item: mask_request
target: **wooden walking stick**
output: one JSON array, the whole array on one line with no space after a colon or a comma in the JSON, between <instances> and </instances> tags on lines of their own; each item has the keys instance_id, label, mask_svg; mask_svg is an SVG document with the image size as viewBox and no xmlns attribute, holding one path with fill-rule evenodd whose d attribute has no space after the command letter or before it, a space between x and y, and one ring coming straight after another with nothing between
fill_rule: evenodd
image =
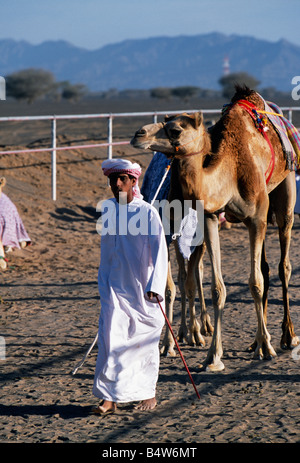
<instances>
[{"instance_id":1,"label":"wooden walking stick","mask_svg":"<svg viewBox=\"0 0 300 463\"><path fill-rule=\"evenodd\" d=\"M200 395L197 389L189 370L187 365L185 361L182 353L180 349L177 341L169 321L162 307L157 295L156 294L156 298L160 308L163 314L169 329L171 333L177 348L185 367L193 386L197 395L198 399L200 399Z\"/></svg>"},{"instance_id":2,"label":"wooden walking stick","mask_svg":"<svg viewBox=\"0 0 300 463\"><path fill-rule=\"evenodd\" d=\"M98 339L98 331L92 343L81 361L77 364L75 368L73 369L72 374L75 375L77 371L83 364L90 353L95 345Z\"/></svg>"}]
</instances>

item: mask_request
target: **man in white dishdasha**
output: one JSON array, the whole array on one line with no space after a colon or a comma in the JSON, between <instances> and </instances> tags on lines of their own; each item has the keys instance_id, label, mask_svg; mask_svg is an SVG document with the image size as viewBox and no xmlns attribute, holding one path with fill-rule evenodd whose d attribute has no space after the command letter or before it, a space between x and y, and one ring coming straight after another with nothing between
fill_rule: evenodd
<instances>
[{"instance_id":1,"label":"man in white dishdasha","mask_svg":"<svg viewBox=\"0 0 300 463\"><path fill-rule=\"evenodd\" d=\"M134 408L141 410L153 410L156 405L156 387L159 370L159 341L164 322L164 317L157 303L157 297L164 306L164 300L168 263L168 257L165 236L159 215L156 209L141 198L138 186L138 179L141 174L141 167L136 163L121 159L113 159L102 162L102 168L104 175L108 176L114 197L106 202L114 213L110 215L110 224L101 237L101 259L98 276L98 282L101 304L99 322L98 353L93 390L93 394L101 400L100 404L92 411L98 415L116 411L117 403L139 402ZM127 228L124 233L124 216ZM134 230L132 224L136 225Z\"/></svg>"}]
</instances>

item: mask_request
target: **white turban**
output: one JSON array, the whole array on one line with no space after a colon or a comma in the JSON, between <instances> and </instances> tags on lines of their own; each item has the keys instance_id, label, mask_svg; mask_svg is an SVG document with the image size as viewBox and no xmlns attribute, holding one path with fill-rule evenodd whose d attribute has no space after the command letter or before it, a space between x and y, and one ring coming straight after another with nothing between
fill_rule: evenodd
<instances>
[{"instance_id":1,"label":"white turban","mask_svg":"<svg viewBox=\"0 0 300 463\"><path fill-rule=\"evenodd\" d=\"M108 159L102 162L102 168L104 175L108 176L114 173L125 173L134 177L137 179L136 184L133 188L133 192L134 196L142 198L139 188L138 183L138 179L142 172L141 166L137 163L132 163L131 161L123 159Z\"/></svg>"}]
</instances>

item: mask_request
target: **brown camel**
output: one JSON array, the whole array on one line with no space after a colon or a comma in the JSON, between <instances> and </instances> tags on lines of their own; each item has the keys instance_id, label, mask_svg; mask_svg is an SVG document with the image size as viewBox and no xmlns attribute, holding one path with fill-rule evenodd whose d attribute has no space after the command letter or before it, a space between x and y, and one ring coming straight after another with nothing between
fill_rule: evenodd
<instances>
[{"instance_id":1,"label":"brown camel","mask_svg":"<svg viewBox=\"0 0 300 463\"><path fill-rule=\"evenodd\" d=\"M269 271L265 254L264 243L267 224L268 212L274 212L278 226L281 251L279 274L282 284L284 307L281 344L281 348L292 348L299 344L299 338L295 335L289 309L288 286L291 273L289 251L296 195L295 175L286 168L287 164L280 140L271 123L266 121L268 141L262 132L259 132L247 108L248 102L256 107L259 111L264 111L264 102L257 93L247 88L238 87L232 100L230 108L210 130L210 134L206 131L201 113L190 115L184 114L167 119L164 123L149 124L141 128L135 135L131 142L134 147L159 151L175 159L172 166L172 187L170 195L176 195L176 188L179 183L184 200L200 199L204 201L206 233L205 240L212 263L212 297L215 313L215 323L212 341L204 367L216 371L224 369L222 360L221 321L226 295L221 270L220 249L215 213L225 211L227 219L244 222L249 232L251 265L249 285L254 300L258 323L255 340L251 347L255 358L271 358L277 355L271 344L267 326L267 302Z\"/></svg>"}]
</instances>

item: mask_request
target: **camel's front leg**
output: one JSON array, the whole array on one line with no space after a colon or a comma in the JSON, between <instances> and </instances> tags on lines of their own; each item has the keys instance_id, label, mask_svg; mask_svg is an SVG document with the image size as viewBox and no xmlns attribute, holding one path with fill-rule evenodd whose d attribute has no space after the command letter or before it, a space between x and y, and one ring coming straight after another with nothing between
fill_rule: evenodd
<instances>
[{"instance_id":1,"label":"camel's front leg","mask_svg":"<svg viewBox=\"0 0 300 463\"><path fill-rule=\"evenodd\" d=\"M169 259L168 268L167 283L166 287L165 298L166 315L171 325L173 321L173 308L176 292L176 288L172 277L170 261ZM175 356L176 354L174 349L175 343L171 333L166 325L166 330L162 343L161 354L165 356Z\"/></svg>"},{"instance_id":2,"label":"camel's front leg","mask_svg":"<svg viewBox=\"0 0 300 463\"><path fill-rule=\"evenodd\" d=\"M226 298L226 289L223 280L221 269L221 258L218 225L218 216L214 215L205 215L205 242L210 257L212 269L212 283L211 287L212 291L212 299L214 310L214 330L211 345L208 352L207 357L203 365L203 369L211 371L222 371L225 367L222 361L223 350L222 345L221 330L222 314Z\"/></svg>"},{"instance_id":3,"label":"camel's front leg","mask_svg":"<svg viewBox=\"0 0 300 463\"><path fill-rule=\"evenodd\" d=\"M178 284L180 292L181 300L181 319L180 326L178 332L177 338L179 342L185 341L188 342L188 333L187 320L186 299L186 295L185 284L187 276L185 268L185 262L184 258L180 252L177 240L175 240L174 243L176 255L178 266Z\"/></svg>"},{"instance_id":4,"label":"camel's front leg","mask_svg":"<svg viewBox=\"0 0 300 463\"><path fill-rule=\"evenodd\" d=\"M202 335L201 336L200 325L196 318L195 304L196 288L196 269L198 269L199 261L203 256L203 245L201 245L196 247L195 251L192 254L188 263L188 268L186 281L185 288L188 299L189 305L189 331L188 344L193 346L196 345L200 345L205 346L205 341Z\"/></svg>"},{"instance_id":5,"label":"camel's front leg","mask_svg":"<svg viewBox=\"0 0 300 463\"><path fill-rule=\"evenodd\" d=\"M264 314L264 280L261 268L261 264L263 245L266 229L266 215L261 212L262 218L257 217L244 223L248 226L250 241L250 247L251 269L249 283L250 290L254 300L257 317L258 326L255 340L256 350L255 348L254 358L264 359L265 358L269 359L276 356L276 353L271 344L271 338L266 326L266 320Z\"/></svg>"}]
</instances>

